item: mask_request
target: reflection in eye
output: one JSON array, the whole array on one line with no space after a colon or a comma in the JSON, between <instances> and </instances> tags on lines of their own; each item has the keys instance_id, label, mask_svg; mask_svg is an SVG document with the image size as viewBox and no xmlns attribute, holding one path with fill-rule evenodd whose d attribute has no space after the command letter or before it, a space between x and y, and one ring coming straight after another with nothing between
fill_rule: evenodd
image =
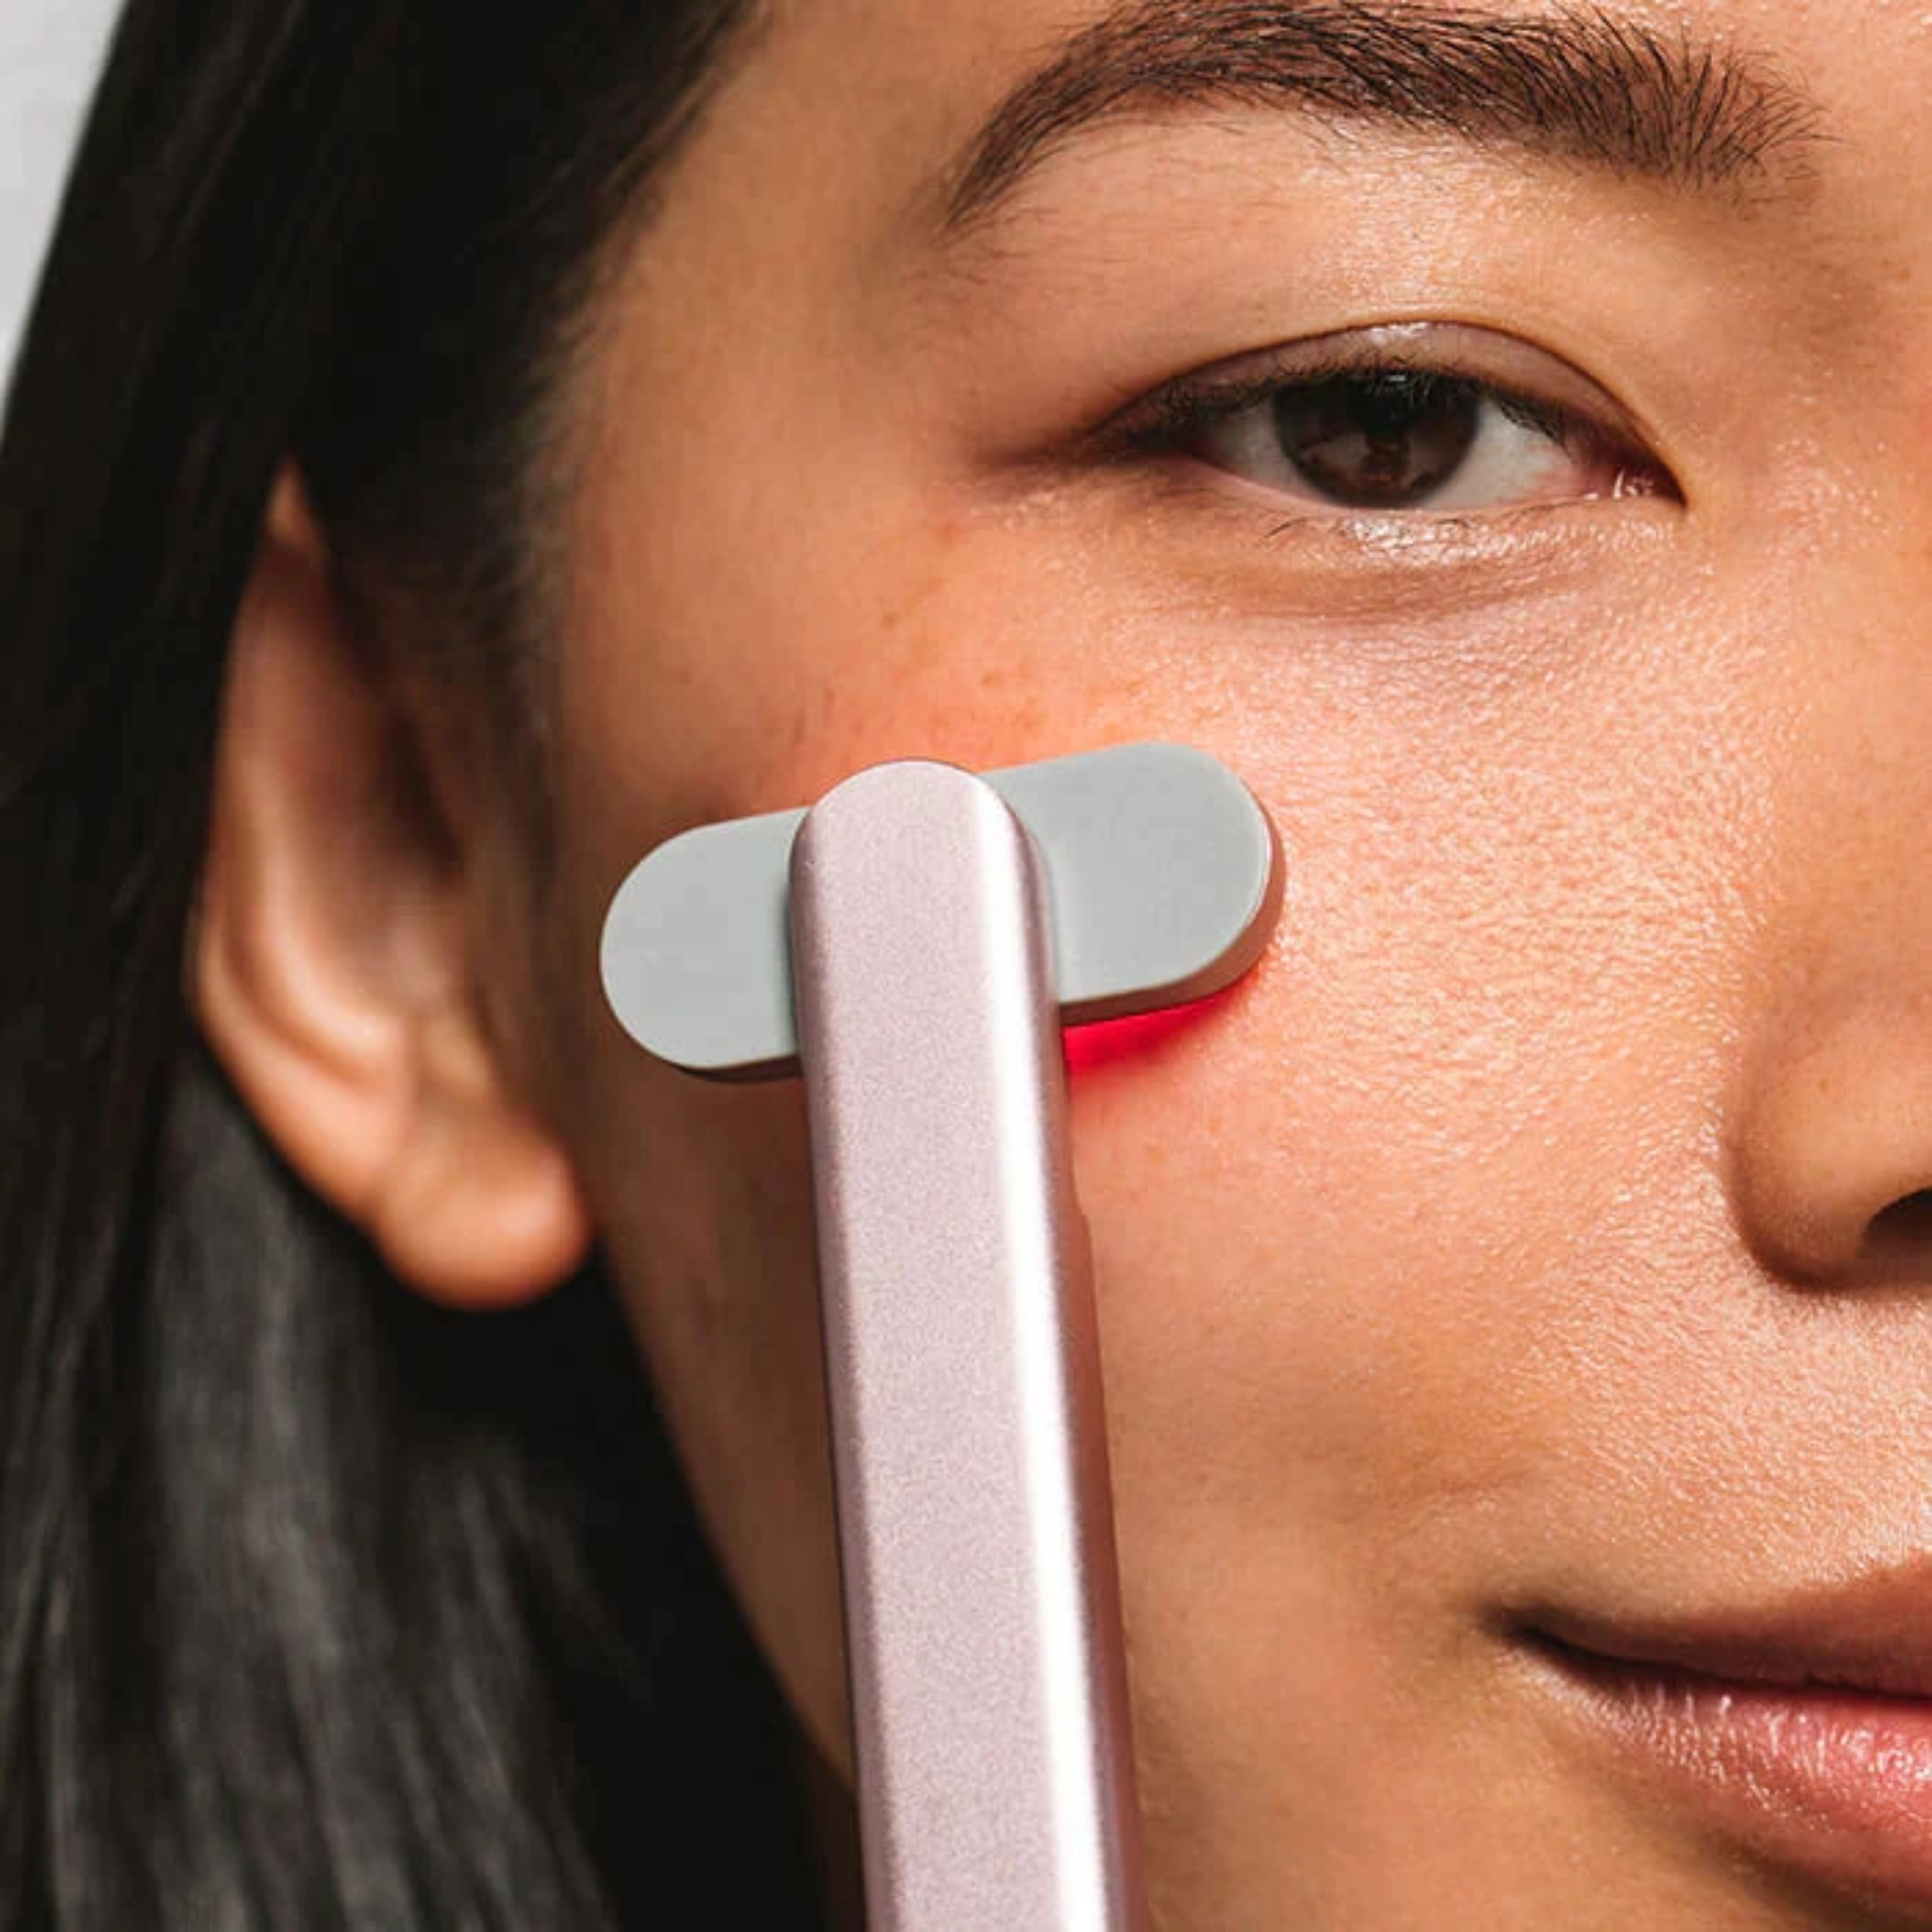
<instances>
[{"instance_id":1,"label":"reflection in eye","mask_svg":"<svg viewBox=\"0 0 1932 1932\"><path fill-rule=\"evenodd\" d=\"M1204 444L1237 469L1246 464L1263 475L1274 464L1316 493L1351 507L1389 508L1424 506L1462 483L1492 474L1505 488L1540 488L1564 466L1566 455L1559 439L1521 407L1485 393L1471 380L1413 372L1391 371L1342 376L1279 391L1264 408L1249 409L1204 438Z\"/></svg>"},{"instance_id":2,"label":"reflection in eye","mask_svg":"<svg viewBox=\"0 0 1932 1932\"><path fill-rule=\"evenodd\" d=\"M1358 511L1475 512L1541 504L1674 493L1669 478L1620 425L1607 396L1594 416L1582 405L1597 393L1580 375L1552 369L1552 383L1565 400L1550 400L1463 370L1426 366L1388 354L1388 338L1434 334L1466 343L1473 330L1406 329L1359 332L1351 356L1336 359L1334 343L1309 344L1261 370L1179 380L1152 400L1151 418L1123 431L1136 449L1192 458L1312 508ZM1516 343L1503 359L1534 366L1551 359ZM1308 353L1325 349L1327 359L1308 367Z\"/></svg>"}]
</instances>

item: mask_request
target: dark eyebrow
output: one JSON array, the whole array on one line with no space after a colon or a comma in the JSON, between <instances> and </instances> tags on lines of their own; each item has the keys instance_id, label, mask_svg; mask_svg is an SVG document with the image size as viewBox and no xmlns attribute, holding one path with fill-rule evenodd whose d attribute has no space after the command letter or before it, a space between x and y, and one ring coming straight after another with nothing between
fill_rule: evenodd
<instances>
[{"instance_id":1,"label":"dark eyebrow","mask_svg":"<svg viewBox=\"0 0 1932 1932\"><path fill-rule=\"evenodd\" d=\"M1073 35L1050 60L1008 94L950 170L945 226L952 231L978 224L1050 153L1095 124L1179 108L1233 105L1300 109L1337 122L1367 121L1449 133L1481 146L1499 146L1701 191L1745 186L1818 138L1816 105L1766 59L1662 35L1593 8L1513 15L1406 5L1403 0L1133 0Z\"/></svg>"}]
</instances>

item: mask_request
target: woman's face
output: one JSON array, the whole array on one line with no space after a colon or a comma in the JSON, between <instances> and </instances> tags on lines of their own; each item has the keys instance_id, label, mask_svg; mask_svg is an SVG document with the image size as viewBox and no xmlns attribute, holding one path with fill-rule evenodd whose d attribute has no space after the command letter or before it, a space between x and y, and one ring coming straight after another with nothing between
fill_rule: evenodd
<instances>
[{"instance_id":1,"label":"woman's face","mask_svg":"<svg viewBox=\"0 0 1932 1932\"><path fill-rule=\"evenodd\" d=\"M859 766L914 754L988 769L1137 739L1185 740L1224 760L1266 804L1288 855L1285 915L1252 977L1151 1044L1074 1055L1073 1153L1092 1237L1150 1883L1162 1926L1752 1925L1932 1920L1932 1726L1925 1704L1714 1681L1807 1673L1932 1690L1932 25L1919 0L1645 0L1601 14L1511 4L1145 4L1114 15L1059 0L818 0L775 11L709 109L607 300L579 395L581 471L570 520L543 1079L724 1563L808 1731L849 1772L802 1091L693 1081L632 1049L601 1005L593 961L609 893L648 847L692 824L808 802ZM1599 1703L1555 1640L1628 1658ZM1845 1610L1835 1591L1917 1576L1918 1601Z\"/></svg>"}]
</instances>

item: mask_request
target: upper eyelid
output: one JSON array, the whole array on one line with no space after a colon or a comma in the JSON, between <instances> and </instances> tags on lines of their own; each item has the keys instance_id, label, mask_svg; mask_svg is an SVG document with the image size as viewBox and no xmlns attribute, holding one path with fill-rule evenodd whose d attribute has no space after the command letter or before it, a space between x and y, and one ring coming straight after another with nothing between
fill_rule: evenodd
<instances>
[{"instance_id":1,"label":"upper eyelid","mask_svg":"<svg viewBox=\"0 0 1932 1932\"><path fill-rule=\"evenodd\" d=\"M1553 435L1591 421L1570 407L1507 389L1473 373L1431 366L1367 361L1264 369L1253 375L1217 379L1211 375L1178 378L1146 399L1149 420L1128 422L1128 435L1184 437L1195 430L1232 420L1290 390L1349 375L1403 372L1470 382L1507 406L1514 403Z\"/></svg>"},{"instance_id":2,"label":"upper eyelid","mask_svg":"<svg viewBox=\"0 0 1932 1932\"><path fill-rule=\"evenodd\" d=\"M1567 422L1588 425L1636 446L1662 467L1650 438L1607 391L1556 353L1479 325L1443 322L1371 325L1325 333L1231 357L1172 378L1114 412L1101 427L1102 440L1123 445L1141 444L1164 432L1186 433L1190 412L1195 424L1238 412L1244 395L1255 404L1297 381L1315 381L1354 371L1405 368L1474 381L1499 393L1520 398Z\"/></svg>"}]
</instances>

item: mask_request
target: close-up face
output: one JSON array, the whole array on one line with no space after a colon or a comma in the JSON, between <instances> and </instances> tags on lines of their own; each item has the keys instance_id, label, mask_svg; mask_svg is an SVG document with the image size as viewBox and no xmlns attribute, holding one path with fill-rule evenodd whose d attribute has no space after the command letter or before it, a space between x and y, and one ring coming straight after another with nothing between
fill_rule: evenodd
<instances>
[{"instance_id":1,"label":"close-up face","mask_svg":"<svg viewBox=\"0 0 1932 1932\"><path fill-rule=\"evenodd\" d=\"M613 269L571 379L551 702L549 857L508 883L543 937L495 993L583 1193L724 1568L808 1734L851 1777L802 1088L694 1080L634 1049L601 1002L595 952L609 894L645 851L691 824L807 803L867 763L923 755L980 771L1141 739L1196 744L1245 780L1280 833L1287 896L1266 957L1233 991L1134 1038L1070 1036L1072 1154L1091 1237L1148 1880L1159 1926L1768 1926L1932 1922L1932 1637L1912 1606L1932 1592L1932 771L1923 727L1932 691L1932 22L1901 1L1641 0L1602 12L1526 5L1046 5L1043 0L796 0L750 31Z\"/></svg>"}]
</instances>

